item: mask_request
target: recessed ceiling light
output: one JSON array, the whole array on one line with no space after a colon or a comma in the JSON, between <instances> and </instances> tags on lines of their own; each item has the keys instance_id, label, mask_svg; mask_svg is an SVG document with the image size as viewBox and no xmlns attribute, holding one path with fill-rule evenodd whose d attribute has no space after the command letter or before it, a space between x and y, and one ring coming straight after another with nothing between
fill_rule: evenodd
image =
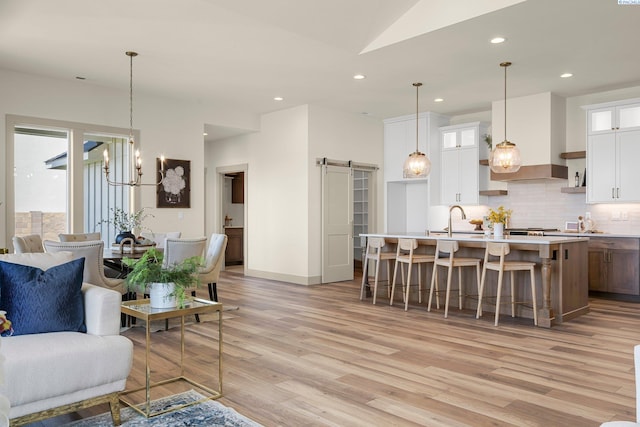
<instances>
[{"instance_id":1,"label":"recessed ceiling light","mask_svg":"<svg viewBox=\"0 0 640 427\"><path fill-rule=\"evenodd\" d=\"M352 77L357 80L365 79L366 77L365 75L361 74L357 74Z\"/></svg>"},{"instance_id":2,"label":"recessed ceiling light","mask_svg":"<svg viewBox=\"0 0 640 427\"><path fill-rule=\"evenodd\" d=\"M209 133L205 132L204 131L203 136L208 136L208 134Z\"/></svg>"},{"instance_id":3,"label":"recessed ceiling light","mask_svg":"<svg viewBox=\"0 0 640 427\"><path fill-rule=\"evenodd\" d=\"M573 76L573 74L571 73L564 73L559 77L564 78L568 78Z\"/></svg>"},{"instance_id":4,"label":"recessed ceiling light","mask_svg":"<svg viewBox=\"0 0 640 427\"><path fill-rule=\"evenodd\" d=\"M490 42L493 44L498 44L502 43L506 41L506 38L502 37L495 37L490 40Z\"/></svg>"},{"instance_id":5,"label":"recessed ceiling light","mask_svg":"<svg viewBox=\"0 0 640 427\"><path fill-rule=\"evenodd\" d=\"M285 99L282 97L277 96L277 97L272 98L276 101L282 101Z\"/></svg>"},{"instance_id":6,"label":"recessed ceiling light","mask_svg":"<svg viewBox=\"0 0 640 427\"><path fill-rule=\"evenodd\" d=\"M435 97L434 102L442 102L445 100L442 98L436 98Z\"/></svg>"}]
</instances>

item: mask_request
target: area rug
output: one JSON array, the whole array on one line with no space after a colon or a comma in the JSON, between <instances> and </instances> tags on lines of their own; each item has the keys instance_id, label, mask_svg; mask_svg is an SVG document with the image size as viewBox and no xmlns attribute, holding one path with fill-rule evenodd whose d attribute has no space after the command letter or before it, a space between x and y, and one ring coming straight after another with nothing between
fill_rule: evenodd
<instances>
[{"instance_id":1,"label":"area rug","mask_svg":"<svg viewBox=\"0 0 640 427\"><path fill-rule=\"evenodd\" d=\"M147 426L157 427L188 426L203 427L223 426L228 427L261 427L261 425L240 414L233 409L212 400L207 401L175 411L153 417L148 419L129 407L122 408L121 413L122 427L129 427ZM203 395L192 390L152 402L152 412L159 411L172 407L202 399ZM73 422L65 425L76 427L113 427L110 411L103 414Z\"/></svg>"}]
</instances>

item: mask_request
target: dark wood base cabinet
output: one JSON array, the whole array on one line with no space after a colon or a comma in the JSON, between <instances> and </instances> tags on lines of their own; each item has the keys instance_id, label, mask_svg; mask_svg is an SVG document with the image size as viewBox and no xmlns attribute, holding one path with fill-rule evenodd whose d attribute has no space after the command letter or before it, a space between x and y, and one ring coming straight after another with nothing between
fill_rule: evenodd
<instances>
[{"instance_id":1,"label":"dark wood base cabinet","mask_svg":"<svg viewBox=\"0 0 640 427\"><path fill-rule=\"evenodd\" d=\"M589 290L594 291L633 295L640 295L640 239L634 238L620 238L590 237L589 246Z\"/></svg>"},{"instance_id":2,"label":"dark wood base cabinet","mask_svg":"<svg viewBox=\"0 0 640 427\"><path fill-rule=\"evenodd\" d=\"M228 241L225 253L225 265L243 265L243 228L225 228L225 233L228 237Z\"/></svg>"}]
</instances>

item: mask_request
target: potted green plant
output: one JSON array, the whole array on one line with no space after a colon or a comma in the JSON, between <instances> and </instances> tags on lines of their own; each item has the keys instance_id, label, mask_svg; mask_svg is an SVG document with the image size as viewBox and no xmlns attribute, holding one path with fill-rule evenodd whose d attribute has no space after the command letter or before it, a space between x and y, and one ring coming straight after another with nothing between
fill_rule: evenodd
<instances>
[{"instance_id":1,"label":"potted green plant","mask_svg":"<svg viewBox=\"0 0 640 427\"><path fill-rule=\"evenodd\" d=\"M153 215L146 213L144 208L134 212L127 212L121 208L109 208L112 213L111 218L102 220L97 224L107 223L112 224L119 234L116 235L115 242L119 244L124 238L132 238L135 242L136 238L134 231L150 230L143 225L143 221L149 217L153 217Z\"/></svg>"},{"instance_id":2,"label":"potted green plant","mask_svg":"<svg viewBox=\"0 0 640 427\"><path fill-rule=\"evenodd\" d=\"M125 282L129 290L139 292L149 293L151 299L150 304L152 308L167 308L178 307L183 308L185 303L185 289L193 287L198 287L199 281L197 271L203 264L202 257L191 257L170 266L163 266L163 252L155 248L146 251L139 259L123 258L122 262L131 269L127 276Z\"/></svg>"}]
</instances>

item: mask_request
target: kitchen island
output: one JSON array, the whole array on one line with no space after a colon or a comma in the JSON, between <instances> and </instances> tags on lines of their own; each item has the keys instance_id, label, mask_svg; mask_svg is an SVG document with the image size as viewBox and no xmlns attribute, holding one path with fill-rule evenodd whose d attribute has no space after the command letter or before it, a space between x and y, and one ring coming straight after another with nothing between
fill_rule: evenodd
<instances>
[{"instance_id":1,"label":"kitchen island","mask_svg":"<svg viewBox=\"0 0 640 427\"><path fill-rule=\"evenodd\" d=\"M547 327L572 319L589 311L588 288L588 238L575 236L506 236L502 239L496 239L479 234L461 234L455 233L450 237L446 234L431 233L430 235L407 233L390 233L386 234L361 234L360 237L383 237L390 244L395 244L398 238L414 238L418 240L419 250L429 253L434 253L437 241L443 239L459 241L460 250L457 256L484 257L484 250L488 241L509 243L511 251L507 259L533 261L540 265L536 270L536 289L542 293L542 305L538 312L538 326ZM487 273L487 283L485 287L485 296L491 296L490 291L496 288L496 278ZM521 308L516 315L524 317L534 317L531 309ZM523 296L523 283L516 281L516 292ZM462 279L473 281L470 277Z\"/></svg>"}]
</instances>

